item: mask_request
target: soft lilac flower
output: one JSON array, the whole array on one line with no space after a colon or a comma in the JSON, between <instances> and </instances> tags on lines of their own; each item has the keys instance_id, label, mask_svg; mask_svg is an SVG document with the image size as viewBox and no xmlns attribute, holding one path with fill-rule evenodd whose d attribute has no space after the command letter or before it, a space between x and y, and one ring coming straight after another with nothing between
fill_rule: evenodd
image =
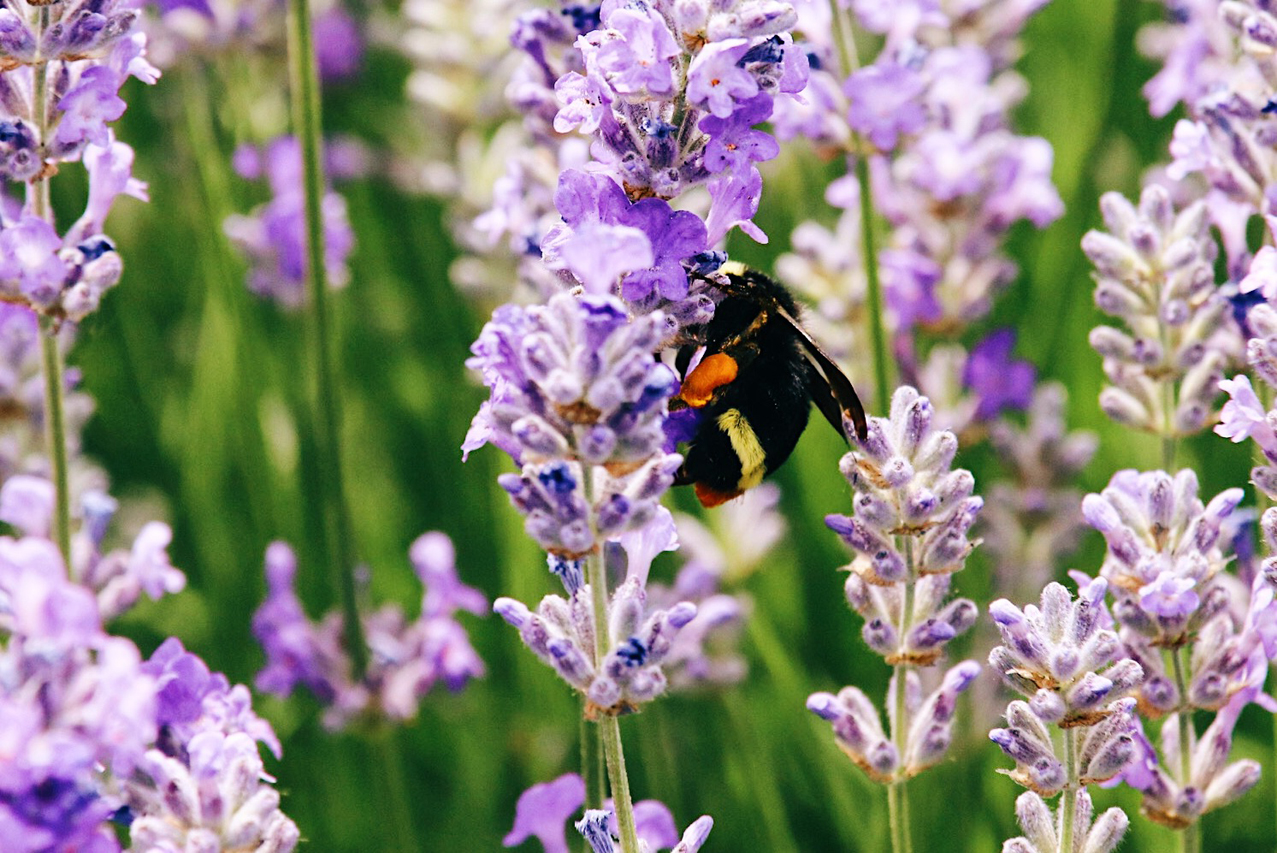
<instances>
[{"instance_id":1,"label":"soft lilac flower","mask_svg":"<svg viewBox=\"0 0 1277 853\"><path fill-rule=\"evenodd\" d=\"M708 242L712 245L723 239L733 227L738 227L757 242L767 243L767 235L751 221L757 212L761 198L762 186L761 174L755 169L751 169L742 176L731 173L723 173L707 182L712 204L706 221L708 232Z\"/></svg>"},{"instance_id":2,"label":"soft lilac flower","mask_svg":"<svg viewBox=\"0 0 1277 853\"><path fill-rule=\"evenodd\" d=\"M467 449L491 442L510 453L523 470L501 476L500 483L526 518L527 532L548 551L574 559L598 547L598 540L644 526L654 515L658 496L671 485L680 457L662 452L665 402L678 388L673 372L651 357L664 337L664 318L658 313L628 319L623 303L611 297L559 294L546 306L524 309L507 306L498 310L475 344L469 366L480 371L493 396L474 419ZM583 483L598 465L624 465L610 473L587 502Z\"/></svg>"},{"instance_id":3,"label":"soft lilac flower","mask_svg":"<svg viewBox=\"0 0 1277 853\"><path fill-rule=\"evenodd\" d=\"M1243 293L1259 291L1268 302L1277 301L1277 248L1265 245L1260 248L1254 257L1248 272L1239 283L1239 290ZM1273 218L1269 217L1271 230Z\"/></svg>"},{"instance_id":4,"label":"soft lilac flower","mask_svg":"<svg viewBox=\"0 0 1277 853\"><path fill-rule=\"evenodd\" d=\"M249 215L231 215L222 225L228 237L250 258L249 288L258 294L275 299L287 307L296 307L304 303L307 266L301 151L295 136L284 136L273 140L265 149L262 163L275 197ZM354 246L354 236L347 218L345 200L338 194L329 190L322 199L321 209L324 231L325 267L330 287L344 286L350 275L345 262ZM241 165L248 159L240 157Z\"/></svg>"},{"instance_id":5,"label":"soft lilac flower","mask_svg":"<svg viewBox=\"0 0 1277 853\"><path fill-rule=\"evenodd\" d=\"M895 147L899 136L915 133L923 127L926 117L921 97L926 85L924 79L913 69L894 61L874 63L852 73L847 79L844 88L850 103L848 122L852 129L866 136L879 150L888 151Z\"/></svg>"},{"instance_id":6,"label":"soft lilac flower","mask_svg":"<svg viewBox=\"0 0 1277 853\"><path fill-rule=\"evenodd\" d=\"M53 141L58 147L72 149L84 143L108 144L106 124L121 117L127 105L117 94L122 81L115 72L105 66L95 66L84 71L75 87L71 88L57 104L57 109L61 111Z\"/></svg>"},{"instance_id":7,"label":"soft lilac flower","mask_svg":"<svg viewBox=\"0 0 1277 853\"><path fill-rule=\"evenodd\" d=\"M1220 411L1220 422L1214 429L1215 433L1237 443L1252 437L1266 452L1277 455L1277 435L1267 420L1267 413L1251 385L1248 377L1242 373L1231 380L1221 380L1219 386L1230 398Z\"/></svg>"},{"instance_id":8,"label":"soft lilac flower","mask_svg":"<svg viewBox=\"0 0 1277 853\"><path fill-rule=\"evenodd\" d=\"M561 106L554 119L554 129L563 134L577 128L581 133L594 133L608 114L610 98L606 89L597 78L573 72L564 75L555 83L554 92Z\"/></svg>"},{"instance_id":9,"label":"soft lilac flower","mask_svg":"<svg viewBox=\"0 0 1277 853\"><path fill-rule=\"evenodd\" d=\"M708 249L706 226L698 216L687 211L675 211L664 201L657 199L642 199L630 209L627 220L645 234L653 251L652 263L648 268L629 271L622 279L620 293L627 301L640 306L651 303L654 296L676 302L685 299L689 294L688 276L683 261ZM603 247L595 247L594 252L603 253Z\"/></svg>"},{"instance_id":10,"label":"soft lilac flower","mask_svg":"<svg viewBox=\"0 0 1277 853\"><path fill-rule=\"evenodd\" d=\"M363 38L356 20L340 6L336 5L315 16L313 22L313 38L316 49L316 62L321 79L328 81L337 81L356 75L363 60L364 50Z\"/></svg>"},{"instance_id":11,"label":"soft lilac flower","mask_svg":"<svg viewBox=\"0 0 1277 853\"><path fill-rule=\"evenodd\" d=\"M69 273L68 266L58 253L63 243L50 223L36 217L25 214L17 223L0 228L0 288L15 295L25 297L37 306L48 306L56 300Z\"/></svg>"},{"instance_id":12,"label":"soft lilac flower","mask_svg":"<svg viewBox=\"0 0 1277 853\"><path fill-rule=\"evenodd\" d=\"M19 474L6 479L0 490L0 520L15 527L24 535L47 538L52 519L55 497L54 485L45 478Z\"/></svg>"},{"instance_id":13,"label":"soft lilac flower","mask_svg":"<svg viewBox=\"0 0 1277 853\"><path fill-rule=\"evenodd\" d=\"M361 682L350 681L351 666L343 642L340 614L333 612L315 625L308 619L295 592L296 559L286 544L274 542L266 552L267 598L253 616L253 631L266 653L267 663L255 680L259 689L285 697L300 685L311 691L326 708L324 723L331 729L341 728L360 714L381 715L398 721L413 718L423 697L441 682L455 692L486 671L455 615L460 608L479 615L487 610L486 598L479 591L461 583L456 572L453 546L444 534L435 532L421 535L410 548L410 558L425 589L419 618L408 622L398 605L387 605L364 617L364 631L369 653L369 665Z\"/></svg>"},{"instance_id":14,"label":"soft lilac flower","mask_svg":"<svg viewBox=\"0 0 1277 853\"><path fill-rule=\"evenodd\" d=\"M1217 249L1210 235L1204 202L1197 202L1177 212L1166 189L1152 184L1142 192L1138 208L1117 193L1108 193L1100 200L1108 232L1090 231L1081 244L1096 268L1096 303L1102 310L1123 320L1126 330L1104 325L1091 331L1090 343L1104 358L1104 371L1112 385L1101 391L1101 408L1117 422L1171 438L1200 430L1208 421L1225 364L1240 345L1235 328L1229 324L1229 303L1214 285L1213 264ZM1168 384L1174 393L1163 393Z\"/></svg>"},{"instance_id":15,"label":"soft lilac flower","mask_svg":"<svg viewBox=\"0 0 1277 853\"><path fill-rule=\"evenodd\" d=\"M1193 578L1177 577L1168 572L1159 576L1155 581L1139 588L1139 600L1141 608L1153 615L1169 619L1183 619L1195 611L1202 601L1195 589L1197 583Z\"/></svg>"},{"instance_id":16,"label":"soft lilac flower","mask_svg":"<svg viewBox=\"0 0 1277 853\"><path fill-rule=\"evenodd\" d=\"M752 163L773 159L779 152L779 146L775 139L765 132L752 127L771 117L773 102L771 95L762 93L742 103L726 119L713 115L703 117L698 128L710 137L705 149L704 161L706 169L711 173L717 173L729 169L748 169Z\"/></svg>"},{"instance_id":17,"label":"soft lilac flower","mask_svg":"<svg viewBox=\"0 0 1277 853\"><path fill-rule=\"evenodd\" d=\"M720 118L728 118L739 102L748 100L759 92L757 78L737 64L750 48L749 40L741 38L730 38L722 41L713 42L702 48L692 61L688 69L687 99L691 104L706 107L711 114Z\"/></svg>"},{"instance_id":18,"label":"soft lilac flower","mask_svg":"<svg viewBox=\"0 0 1277 853\"><path fill-rule=\"evenodd\" d=\"M544 853L566 853L569 849L565 835L565 821L575 814L585 801L585 784L581 777L574 773L568 773L550 782L534 785L521 794L516 805L516 813L513 829L503 838L504 847L513 847L534 836L540 841L544 848Z\"/></svg>"},{"instance_id":19,"label":"soft lilac flower","mask_svg":"<svg viewBox=\"0 0 1277 853\"><path fill-rule=\"evenodd\" d=\"M594 56L597 66L617 93L628 96L641 95L666 95L672 92L674 81L673 70L669 61L681 52L663 17L656 10L645 7L620 7L613 10L606 18L605 24L620 37L605 41Z\"/></svg>"},{"instance_id":20,"label":"soft lilac flower","mask_svg":"<svg viewBox=\"0 0 1277 853\"><path fill-rule=\"evenodd\" d=\"M1013 329L1006 328L993 331L972 349L963 371L963 384L972 389L980 400L974 416L979 420L989 420L1005 410L1022 409L1029 405L1034 390L1035 370L1032 364L1026 361L1015 361L1010 357L1017 338Z\"/></svg>"},{"instance_id":21,"label":"soft lilac flower","mask_svg":"<svg viewBox=\"0 0 1277 853\"><path fill-rule=\"evenodd\" d=\"M700 850L713 826L713 820L706 814L694 821L678 838L669 809L657 801L648 800L634 804L637 834L641 850L656 852L670 847L670 853L695 853ZM591 846L594 853L613 853L620 848L615 816L610 801L606 810L587 810L581 820L574 825ZM659 815L659 821L645 820L641 825L637 824L641 806L650 818Z\"/></svg>"}]
</instances>

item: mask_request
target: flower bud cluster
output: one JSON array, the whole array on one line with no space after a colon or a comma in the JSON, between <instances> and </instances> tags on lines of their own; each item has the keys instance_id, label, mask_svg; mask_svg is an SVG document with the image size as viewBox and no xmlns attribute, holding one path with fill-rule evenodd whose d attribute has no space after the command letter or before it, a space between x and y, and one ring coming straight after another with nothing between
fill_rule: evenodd
<instances>
[{"instance_id":1,"label":"flower bud cluster","mask_svg":"<svg viewBox=\"0 0 1277 853\"><path fill-rule=\"evenodd\" d=\"M887 706L891 735L885 732L877 710L861 689L849 685L837 694L817 693L808 698L807 708L831 723L840 747L874 780L891 783L921 772L941 759L949 746L957 695L970 687L981 668L972 660L950 667L931 694L925 694L921 678L910 667L935 665L942 657L949 641L970 628L978 617L975 603L965 598L948 599L952 578L974 546L966 536L983 502L971 493L975 482L968 470L949 470L958 445L953 433L936 429L931 402L907 385L894 393L889 418L870 418L868 436L859 449L844 456L840 468L853 487L855 516L828 515L825 523L856 551L844 589L849 603L866 620L861 634L871 649L896 668L888 689Z\"/></svg>"},{"instance_id":2,"label":"flower bud cluster","mask_svg":"<svg viewBox=\"0 0 1277 853\"><path fill-rule=\"evenodd\" d=\"M869 433L860 450L847 453L839 466L854 488L854 516L828 515L825 521L855 552L845 589L849 602L866 620L864 635L869 646L893 664L903 662L927 665L937 660L950 640L973 626L977 608L968 598L946 601L953 573L961 569L974 545L966 536L984 502L972 493L975 481L968 470L950 468L958 446L954 434L933 427L934 412L929 400L907 385L895 391L889 418L869 418ZM906 585L915 586L910 597L905 594ZM906 598L912 601L909 611L904 612Z\"/></svg>"},{"instance_id":3,"label":"flower bud cluster","mask_svg":"<svg viewBox=\"0 0 1277 853\"><path fill-rule=\"evenodd\" d=\"M1103 357L1104 372L1112 384L1101 392L1100 405L1108 416L1118 423L1171 438L1199 432L1209 421L1224 366L1240 349L1240 339L1230 317L1228 301L1214 285L1213 265L1218 250L1210 233L1205 202L1194 202L1177 213L1166 188L1153 184L1143 190L1138 209L1118 193L1105 193L1100 202L1108 232L1091 231L1083 238L1082 247L1096 268L1096 303L1104 312L1121 320L1127 330L1101 325L1090 333L1090 343Z\"/></svg>"},{"instance_id":4,"label":"flower bud cluster","mask_svg":"<svg viewBox=\"0 0 1277 853\"><path fill-rule=\"evenodd\" d=\"M1228 762L1236 720L1243 707L1260 698L1263 676L1268 664L1265 659L1257 669L1258 683L1234 695L1199 738L1195 739L1188 762L1189 774L1186 780L1178 779L1179 773L1168 772L1167 768L1182 768L1177 715L1169 715L1161 728L1160 761L1152 743L1140 732L1137 737L1137 758L1124 774L1124 782L1143 793L1142 812L1152 820L1175 829L1184 829L1209 812L1234 802L1258 783L1261 771L1259 763L1251 758Z\"/></svg>"},{"instance_id":5,"label":"flower bud cluster","mask_svg":"<svg viewBox=\"0 0 1277 853\"><path fill-rule=\"evenodd\" d=\"M1092 799L1088 793L1081 791L1076 794L1072 826L1073 843L1070 850L1065 851L1061 846L1060 829L1056 818L1040 795L1032 791L1026 791L1017 798L1016 805L1017 820L1025 835L1006 840L1001 853L1111 853L1117 848L1129 827L1129 818L1119 807L1111 807L1096 818Z\"/></svg>"},{"instance_id":6,"label":"flower bud cluster","mask_svg":"<svg viewBox=\"0 0 1277 853\"><path fill-rule=\"evenodd\" d=\"M290 547L278 541L267 548L265 566L268 596L253 616L253 632L265 651L266 664L254 681L259 690L285 698L300 686L306 688L325 706L324 725L331 730L341 729L360 716L405 720L415 717L421 700L440 682L455 692L484 673L484 666L455 615L461 609L479 616L488 610L484 594L462 583L456 574L454 546L444 533L432 532L419 536L408 551L415 572L425 589L419 618L409 622L399 605L389 604L363 618L363 633L368 646L368 666L362 681L352 682L350 657L343 645L342 615L334 610L317 623L308 619L295 590L296 559Z\"/></svg>"},{"instance_id":7,"label":"flower bud cluster","mask_svg":"<svg viewBox=\"0 0 1277 853\"><path fill-rule=\"evenodd\" d=\"M1030 791L1017 800L1017 815L1025 836L1007 841L1003 851L1059 851L1058 828L1043 798L1061 794L1072 799L1076 812L1071 834L1074 851L1112 851L1130 823L1120 809L1110 809L1092 826L1093 811L1085 786L1106 782L1121 773L1135 757L1138 729L1133 694L1144 676L1140 665L1126 657L1103 604L1108 585L1103 578L1083 584L1075 601L1061 584L1050 582L1042 593L1039 606L1028 605L1022 610L1004 598L992 603L989 610L1004 643L991 651L989 662L1008 686L1029 700L1013 700L1004 712L1008 727L991 730L989 738L1017 763L1007 774ZM1061 731L1068 744L1061 755L1053 731Z\"/></svg>"},{"instance_id":8,"label":"flower bud cluster","mask_svg":"<svg viewBox=\"0 0 1277 853\"><path fill-rule=\"evenodd\" d=\"M199 658L185 651L176 637L163 643L142 669L157 682L159 739L140 759L138 772L123 783L134 850L173 849L231 853L244 849L285 852L293 850L301 837L297 826L279 810L280 798L264 768L258 747L259 741L280 757L280 745L270 725L252 713L250 693L244 685L231 686L223 674L211 673Z\"/></svg>"},{"instance_id":9,"label":"flower bud cluster","mask_svg":"<svg viewBox=\"0 0 1277 853\"><path fill-rule=\"evenodd\" d=\"M971 686L980 671L979 663L969 660L958 663L945 673L938 688L926 695L917 672L908 671L905 681L904 709L906 714L903 751L884 729L877 709L865 693L855 686L846 686L836 694L821 692L810 695L806 704L808 709L832 725L836 741L845 754L872 779L884 784L911 777L941 761L951 744L957 697ZM898 680L893 676L889 685L886 704L892 731L899 725L895 715Z\"/></svg>"},{"instance_id":10,"label":"flower bud cluster","mask_svg":"<svg viewBox=\"0 0 1277 853\"><path fill-rule=\"evenodd\" d=\"M522 471L501 476L499 482L525 517L528 534L546 550L570 560L597 550L603 541L644 525L655 516L659 497L671 484L682 457L662 452L666 401L679 388L675 373L652 357L666 335L663 317L655 313L630 320L623 302L611 296L558 294L545 306L522 307L510 305L499 307L473 346L468 366L480 372L493 394L476 415L463 448L467 452L490 442L508 452Z\"/></svg>"},{"instance_id":11,"label":"flower bud cluster","mask_svg":"<svg viewBox=\"0 0 1277 853\"><path fill-rule=\"evenodd\" d=\"M596 620L590 585L582 583L580 565L565 571L551 554L551 567L564 579L569 598L553 595L545 596L534 612L519 601L503 597L494 601L493 610L516 629L529 649L587 699L587 717L628 713L665 692L668 682L662 666L672 653L677 635L697 616L698 606L685 600L663 609L650 606L644 584L647 565L631 556L626 579L613 591L603 620ZM607 626L606 652L596 665L595 625Z\"/></svg>"},{"instance_id":12,"label":"flower bud cluster","mask_svg":"<svg viewBox=\"0 0 1277 853\"><path fill-rule=\"evenodd\" d=\"M254 181L265 175L273 198L247 215L233 214L222 225L228 238L250 259L249 289L286 307L297 308L305 303L308 265L301 147L295 136L280 136L259 150L251 146L241 146L234 158L234 166L241 177ZM324 232L325 268L328 284L333 287L345 286L350 275L345 261L354 247L354 235L349 222L344 197L330 190L323 197L321 207Z\"/></svg>"},{"instance_id":13,"label":"flower bud cluster","mask_svg":"<svg viewBox=\"0 0 1277 853\"><path fill-rule=\"evenodd\" d=\"M667 808L657 801L644 801L655 804L664 810L663 814L649 814L643 832L637 832L640 851L662 850L670 846L670 853L695 853L701 849L713 827L713 820L707 815L697 818L679 838ZM619 836L615 828L616 819L612 810L588 809L581 820L573 824L586 840L594 853L616 853L620 848ZM640 803L635 803L636 823Z\"/></svg>"}]
</instances>

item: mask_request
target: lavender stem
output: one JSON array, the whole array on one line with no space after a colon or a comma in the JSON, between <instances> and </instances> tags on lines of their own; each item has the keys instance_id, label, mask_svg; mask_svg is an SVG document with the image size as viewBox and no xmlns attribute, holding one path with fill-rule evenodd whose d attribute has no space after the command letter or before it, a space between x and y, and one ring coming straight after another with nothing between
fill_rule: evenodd
<instances>
[{"instance_id":1,"label":"lavender stem","mask_svg":"<svg viewBox=\"0 0 1277 853\"><path fill-rule=\"evenodd\" d=\"M605 758L620 838L622 853L638 853L638 843L632 802L619 728L619 718L613 713L600 713L598 721L600 738ZM607 621L607 599L606 573L602 553L596 548L587 558L587 575L591 590L594 620L595 666L601 668L609 649L610 639ZM585 477L587 501L592 500L591 476Z\"/></svg>"},{"instance_id":2,"label":"lavender stem","mask_svg":"<svg viewBox=\"0 0 1277 853\"><path fill-rule=\"evenodd\" d=\"M54 535L69 575L73 577L75 571L71 561L70 536L70 501L64 406L64 375L62 354L57 341L58 321L42 314L39 319L44 390L46 440L55 492ZM33 81L32 119L40 139L45 140L48 121L47 96L47 63L38 63L32 67ZM33 215L53 225L48 177L40 173L27 186L27 196ZM37 38L49 26L50 7L43 6L39 9L35 31Z\"/></svg>"},{"instance_id":3,"label":"lavender stem","mask_svg":"<svg viewBox=\"0 0 1277 853\"><path fill-rule=\"evenodd\" d=\"M302 152L306 229L307 275L313 314L315 355L318 383L317 443L319 450L326 552L331 576L335 579L341 593L345 641L355 680L362 679L367 666L367 651L356 598L355 563L350 520L344 494L340 447L340 411L333 359L333 345L330 324L322 213L321 207L324 187L319 89L308 0L288 0L290 85L294 127Z\"/></svg>"},{"instance_id":4,"label":"lavender stem","mask_svg":"<svg viewBox=\"0 0 1277 853\"><path fill-rule=\"evenodd\" d=\"M907 781L903 774L908 732L907 687L908 664L902 660L894 666L895 693L891 735L900 760L900 767L894 780L888 785L888 807L893 849L894 853L912 853L912 844L909 823L909 803L906 785ZM903 658L905 639L908 635L912 623L914 573L915 569L912 537L904 536L903 549L906 566L906 580L903 586L902 609L900 621L901 653Z\"/></svg>"},{"instance_id":5,"label":"lavender stem","mask_svg":"<svg viewBox=\"0 0 1277 853\"><path fill-rule=\"evenodd\" d=\"M1078 782L1078 766L1076 728L1071 727L1063 730L1065 757L1065 769L1067 781L1061 795L1059 814L1060 825L1058 835L1060 842L1059 849L1060 853L1071 853L1074 849L1074 829L1077 801L1082 789Z\"/></svg>"},{"instance_id":6,"label":"lavender stem","mask_svg":"<svg viewBox=\"0 0 1277 853\"><path fill-rule=\"evenodd\" d=\"M1193 734L1192 727L1192 709L1187 700L1187 690L1191 677L1188 671L1192 649L1187 645L1171 652L1176 688L1181 701L1176 711L1176 718L1179 752L1179 781L1182 789L1187 789L1191 783L1191 767ZM1180 832L1180 850L1184 853L1198 853L1201 848L1199 823L1195 821Z\"/></svg>"}]
</instances>

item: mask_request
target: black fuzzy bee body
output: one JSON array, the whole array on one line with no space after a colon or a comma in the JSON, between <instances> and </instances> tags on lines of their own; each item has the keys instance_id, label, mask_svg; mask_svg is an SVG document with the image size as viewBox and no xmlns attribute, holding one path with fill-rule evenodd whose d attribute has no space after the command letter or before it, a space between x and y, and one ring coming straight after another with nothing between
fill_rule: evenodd
<instances>
[{"instance_id":1,"label":"black fuzzy bee body","mask_svg":"<svg viewBox=\"0 0 1277 853\"><path fill-rule=\"evenodd\" d=\"M720 286L726 294L706 328L704 357L686 376L674 408L687 407L697 410L697 425L686 449L684 462L675 483L694 485L701 504L713 507L755 486L787 460L808 423L810 403L815 402L830 423L846 437L843 424L848 419L862 439L867 431L864 411L848 379L797 323L797 303L783 286L760 273L733 264L725 268L727 284Z\"/></svg>"}]
</instances>

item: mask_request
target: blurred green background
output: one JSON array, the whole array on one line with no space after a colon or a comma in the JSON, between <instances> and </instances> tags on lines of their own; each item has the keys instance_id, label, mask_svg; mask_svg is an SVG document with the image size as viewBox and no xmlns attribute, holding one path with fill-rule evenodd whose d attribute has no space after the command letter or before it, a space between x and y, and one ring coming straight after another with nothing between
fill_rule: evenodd
<instances>
[{"instance_id":1,"label":"blurred green background","mask_svg":"<svg viewBox=\"0 0 1277 853\"><path fill-rule=\"evenodd\" d=\"M138 521L159 514L174 525L173 560L191 580L186 593L135 609L118 628L149 652L171 633L234 681L250 683L263 658L249 632L250 615L263 598L262 554L269 541L285 538L299 550L301 594L314 616L338 601L318 548L306 320L251 297L243 286L245 268L220 233L221 216L264 200L227 167L246 94L213 70L197 63L174 69L153 89L130 83L130 107L117 133L139 151L135 174L151 183L151 204L119 203L109 226L127 266L124 280L83 328L69 360L98 404L85 441ZM744 684L718 694L667 697L621 723L636 798L661 798L682 827L704 812L716 819L706 850L887 850L885 797L835 747L828 727L803 708L808 694L855 683L880 698L888 673L859 639L861 623L841 598L844 549L823 524L825 513L850 511L848 488L836 469L843 447L830 430L812 429L779 476L790 534L773 559L746 582L756 608L743 645L752 671ZM468 303L451 288L445 273L454 253L441 203L404 193L380 177L343 186L357 238L352 284L335 298L345 419L342 439L357 551L371 569L370 604L397 599L414 614L420 592L405 554L423 530L443 530L456 541L461 577L491 597L509 595L531 603L556 587L494 479L511 463L491 448L462 463L458 446L483 394L462 364L490 307ZM311 850L494 850L511 825L516 797L528 785L578 769L578 700L500 619L462 617L489 674L459 694L432 694L416 722L397 731L327 734L310 699L258 700L284 741L284 760L268 763ZM1157 70L1133 49L1135 29L1163 12L1161 4L1118 0L1058 0L1032 19L1019 67L1032 89L1017 115L1019 132L1045 136L1055 148L1055 178L1068 212L1047 230L1017 229L1010 242L1022 276L998 302L990 325L1014 325L1019 354L1070 389L1070 424L1099 431L1103 440L1081 486L1098 491L1118 467L1157 467L1156 446L1106 423L1095 402L1103 377L1085 336L1096 321L1089 264L1077 246L1084 231L1097 225L1101 191L1137 192L1142 168L1164 158L1173 120L1151 121L1139 87ZM1000 720L964 699L951 759L912 783L915 849L989 851L1015 833L1013 802L1021 790L994 769L1010 764L985 736ZM1243 716L1237 752L1263 761L1266 777L1242 801L1205 819L1206 850L1273 850L1275 840L1272 721L1253 706ZM376 53L360 79L325 91L325 127L389 147L400 132L406 62ZM769 247L734 241L733 254L766 270L786 247L786 234L818 204L829 168L795 150L767 174L759 224L774 238ZM1247 480L1248 452L1208 433L1187 446L1207 496ZM1129 791L1100 791L1096 806L1122 804L1133 817L1126 851L1171 850L1172 835L1137 816L1138 798ZM955 586L983 606L999 595L977 555ZM980 484L1000 474L991 453L976 447L958 457ZM71 171L54 183L62 220L68 222L83 191ZM1077 555L1061 555L1060 566L1095 572L1103 549L1094 535ZM669 579L677 562L664 556L653 578ZM969 640L957 655L987 656ZM691 511L687 494L673 502Z\"/></svg>"}]
</instances>

